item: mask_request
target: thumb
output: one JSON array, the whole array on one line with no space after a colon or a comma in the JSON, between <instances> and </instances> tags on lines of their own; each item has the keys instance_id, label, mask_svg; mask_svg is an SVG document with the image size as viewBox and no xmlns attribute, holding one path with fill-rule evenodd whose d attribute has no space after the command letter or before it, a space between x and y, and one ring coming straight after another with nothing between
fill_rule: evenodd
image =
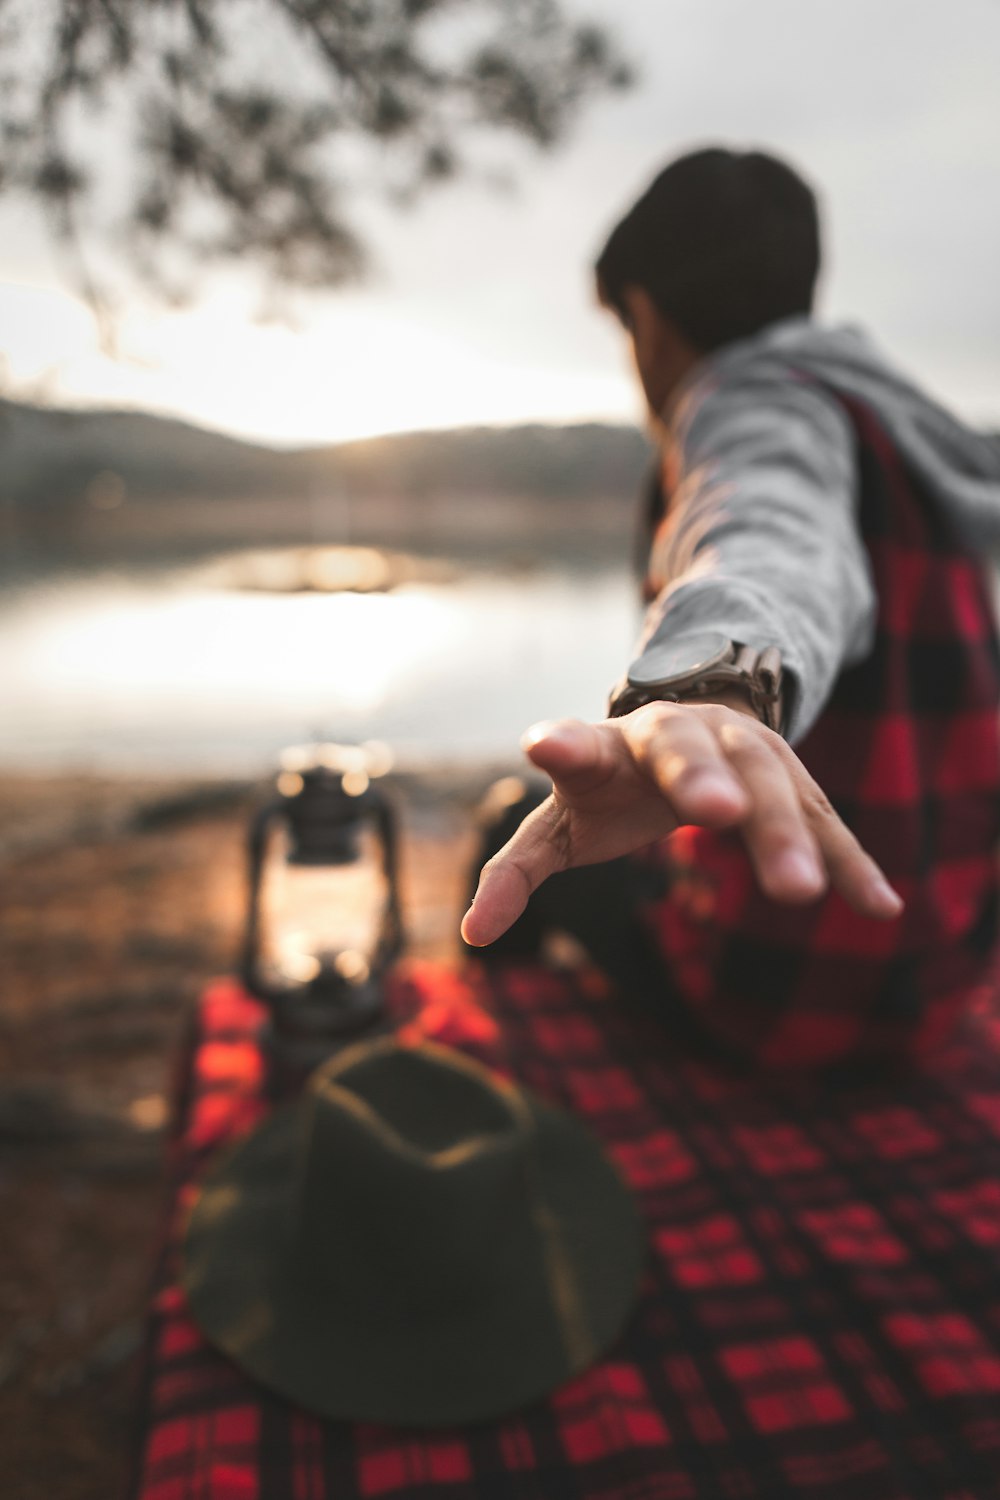
<instances>
[{"instance_id":1,"label":"thumb","mask_svg":"<svg viewBox=\"0 0 1000 1500\"><path fill-rule=\"evenodd\" d=\"M568 841L560 832L562 814L551 797L526 818L512 838L483 868L473 901L462 922L461 931L464 940L472 946L486 946L504 934L523 912L530 896L548 876L568 866Z\"/></svg>"}]
</instances>

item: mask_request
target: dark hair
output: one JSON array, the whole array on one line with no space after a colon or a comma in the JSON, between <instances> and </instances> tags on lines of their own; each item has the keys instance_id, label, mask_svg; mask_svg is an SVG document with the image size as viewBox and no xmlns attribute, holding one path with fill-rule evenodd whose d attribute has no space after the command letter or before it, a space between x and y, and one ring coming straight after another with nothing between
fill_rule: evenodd
<instances>
[{"instance_id":1,"label":"dark hair","mask_svg":"<svg viewBox=\"0 0 1000 1500\"><path fill-rule=\"evenodd\" d=\"M787 164L759 151L740 153L714 146L680 157L665 168L611 234L595 266L600 294L627 324L624 290L630 284L643 287L656 305L697 348L706 351L751 334L779 318L810 311L820 260L820 232L816 199L811 189Z\"/></svg>"}]
</instances>

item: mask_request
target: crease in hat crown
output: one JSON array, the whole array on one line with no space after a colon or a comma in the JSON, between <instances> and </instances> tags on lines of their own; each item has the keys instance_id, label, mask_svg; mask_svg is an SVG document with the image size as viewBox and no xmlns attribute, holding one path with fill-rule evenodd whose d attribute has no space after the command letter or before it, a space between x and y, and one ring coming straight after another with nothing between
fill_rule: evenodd
<instances>
[{"instance_id":1,"label":"crease in hat crown","mask_svg":"<svg viewBox=\"0 0 1000 1500\"><path fill-rule=\"evenodd\" d=\"M345 1075L380 1058L400 1058L426 1072L429 1061L453 1074L463 1073L497 1101L501 1100L509 1117L507 1123L523 1136L533 1129L531 1114L516 1087L470 1058L430 1042L422 1042L419 1049L403 1046L390 1037L373 1042L360 1042L345 1051L315 1074L309 1084L309 1094L336 1103L362 1120L392 1152L431 1168L445 1168L458 1164L471 1155L502 1148L506 1142L502 1130L482 1131L435 1150L424 1148L407 1138L365 1098L350 1086Z\"/></svg>"},{"instance_id":2,"label":"crease in hat crown","mask_svg":"<svg viewBox=\"0 0 1000 1500\"><path fill-rule=\"evenodd\" d=\"M516 1276L525 1259L540 1256L547 1261L548 1224L535 1204L539 1187L532 1166L534 1124L519 1092L473 1061L436 1047L408 1048L388 1040L353 1048L322 1070L311 1083L300 1129L293 1245L301 1269L315 1281L349 1281L356 1291L377 1294L381 1316L436 1314L445 1306L469 1305L489 1299ZM357 1226L357 1234L345 1237L340 1229L346 1218Z\"/></svg>"}]
</instances>

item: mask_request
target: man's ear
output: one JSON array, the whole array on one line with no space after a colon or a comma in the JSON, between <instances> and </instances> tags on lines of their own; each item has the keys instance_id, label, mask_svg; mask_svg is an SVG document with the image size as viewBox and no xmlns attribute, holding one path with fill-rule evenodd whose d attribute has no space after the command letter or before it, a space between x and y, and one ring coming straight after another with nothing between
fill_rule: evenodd
<instances>
[{"instance_id":1,"label":"man's ear","mask_svg":"<svg viewBox=\"0 0 1000 1500\"><path fill-rule=\"evenodd\" d=\"M628 284L623 288L622 297L628 330L644 349L654 350L662 340L665 330L666 320L645 288L637 284Z\"/></svg>"},{"instance_id":2,"label":"man's ear","mask_svg":"<svg viewBox=\"0 0 1000 1500\"><path fill-rule=\"evenodd\" d=\"M623 287L622 300L631 339L635 363L653 418L660 417L670 396L687 374L700 361L701 353L677 327L673 320L662 312L646 289L636 283Z\"/></svg>"}]
</instances>

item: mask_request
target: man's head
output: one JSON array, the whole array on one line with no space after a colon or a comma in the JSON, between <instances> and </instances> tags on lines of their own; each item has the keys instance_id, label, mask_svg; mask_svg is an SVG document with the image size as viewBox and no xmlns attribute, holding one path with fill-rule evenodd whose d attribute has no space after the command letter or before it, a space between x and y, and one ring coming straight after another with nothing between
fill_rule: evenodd
<instances>
[{"instance_id":1,"label":"man's head","mask_svg":"<svg viewBox=\"0 0 1000 1500\"><path fill-rule=\"evenodd\" d=\"M613 231L596 264L600 300L615 311L632 336L637 366L652 411L657 414L685 372L705 353L752 334L780 318L810 312L820 260L820 236L816 198L809 187L789 166L762 152L737 152L715 147L685 155L667 166Z\"/></svg>"}]
</instances>

